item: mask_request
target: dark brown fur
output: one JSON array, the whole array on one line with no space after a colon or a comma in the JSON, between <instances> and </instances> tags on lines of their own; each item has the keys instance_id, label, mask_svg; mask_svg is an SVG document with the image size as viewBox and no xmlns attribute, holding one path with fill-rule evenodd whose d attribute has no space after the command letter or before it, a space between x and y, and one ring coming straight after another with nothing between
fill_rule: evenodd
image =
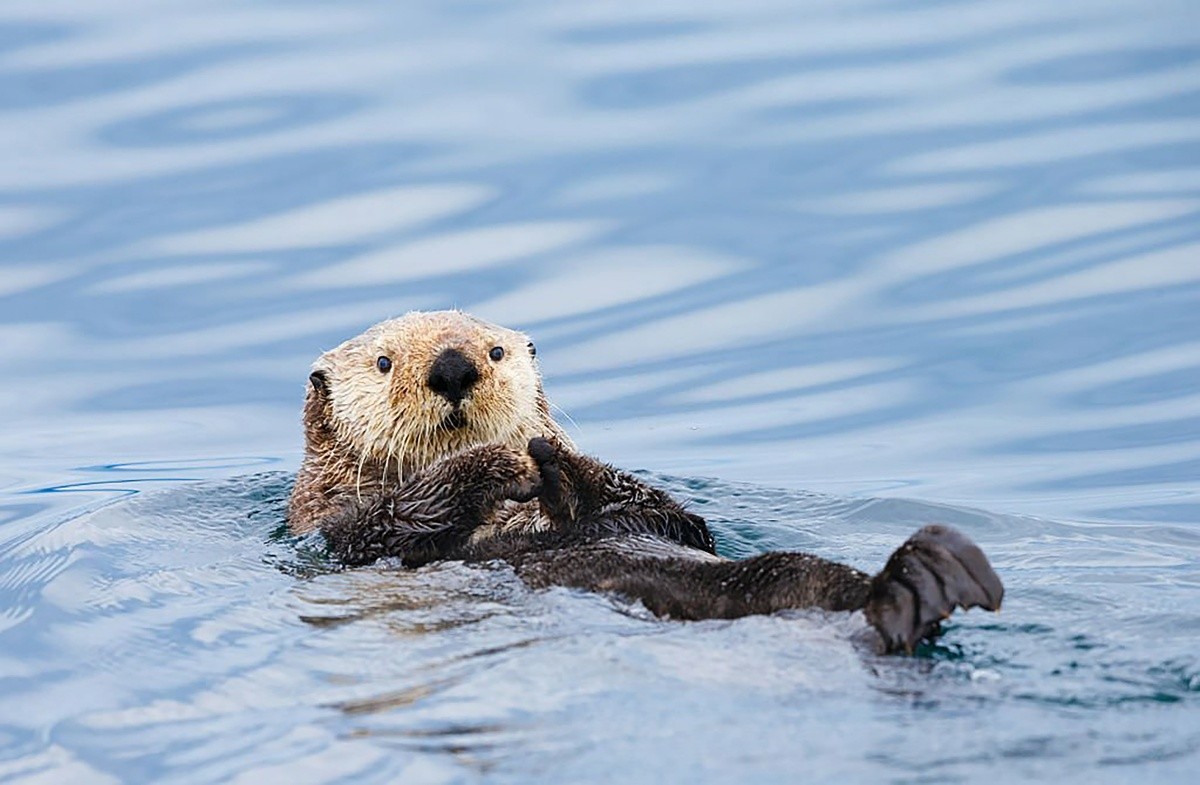
<instances>
[{"instance_id":1,"label":"dark brown fur","mask_svg":"<svg viewBox=\"0 0 1200 785\"><path fill-rule=\"evenodd\" d=\"M531 441L528 452L537 465L540 482L531 482L520 455L497 445L482 446L440 461L403 487L360 504L350 504L321 527L336 555L348 563L365 563L383 556L398 557L412 567L438 559L505 560L533 587L560 585L610 593L641 602L655 614L678 619L731 618L792 608L816 607L834 611L862 610L880 634L885 649L911 651L918 641L938 634L940 622L957 607L998 609L1004 589L980 550L964 536L949 527L930 526L919 531L895 552L881 573L873 577L854 568L804 553L773 552L733 562L716 556L712 538L702 518L687 511L662 492L625 473L539 438ZM515 529L482 538L472 536L505 504L522 503L535 496L552 528L534 531Z\"/></svg>"}]
</instances>

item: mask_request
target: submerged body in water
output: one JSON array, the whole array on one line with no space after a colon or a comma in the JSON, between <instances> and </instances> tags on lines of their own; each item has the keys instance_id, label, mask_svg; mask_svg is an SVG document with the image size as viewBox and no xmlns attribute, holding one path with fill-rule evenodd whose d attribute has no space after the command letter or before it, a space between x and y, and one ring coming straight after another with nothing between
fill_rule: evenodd
<instances>
[{"instance_id":1,"label":"submerged body in water","mask_svg":"<svg viewBox=\"0 0 1200 785\"><path fill-rule=\"evenodd\" d=\"M902 545L876 576L805 553L771 553L735 562L719 557L705 521L637 478L573 451L551 417L528 337L456 311L410 314L380 324L321 356L314 366L305 405L306 457L289 507L293 530L321 529L342 562L361 565L389 555L415 566L439 559L506 560L533 586L563 585L612 593L641 602L658 615L687 619L728 618L810 607L834 611L863 610L887 651L908 651L940 632L940 624L956 608L999 609L1004 588L982 552L964 535L948 527L927 526Z\"/></svg>"}]
</instances>

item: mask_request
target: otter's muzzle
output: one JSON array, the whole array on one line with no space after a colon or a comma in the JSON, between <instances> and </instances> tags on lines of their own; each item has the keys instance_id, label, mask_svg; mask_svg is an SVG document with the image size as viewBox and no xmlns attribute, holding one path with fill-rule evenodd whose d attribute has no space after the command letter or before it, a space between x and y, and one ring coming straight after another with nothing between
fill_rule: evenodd
<instances>
[{"instance_id":1,"label":"otter's muzzle","mask_svg":"<svg viewBox=\"0 0 1200 785\"><path fill-rule=\"evenodd\" d=\"M439 354L432 365L427 380L427 386L433 391L455 406L459 405L479 379L479 372L475 365L457 349L446 349Z\"/></svg>"}]
</instances>

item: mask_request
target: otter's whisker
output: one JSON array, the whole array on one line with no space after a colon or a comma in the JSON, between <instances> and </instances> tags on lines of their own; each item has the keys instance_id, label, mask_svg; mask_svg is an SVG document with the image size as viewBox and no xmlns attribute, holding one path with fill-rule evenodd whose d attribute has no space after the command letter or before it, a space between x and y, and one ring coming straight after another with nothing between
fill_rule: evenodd
<instances>
[{"instance_id":1,"label":"otter's whisker","mask_svg":"<svg viewBox=\"0 0 1200 785\"><path fill-rule=\"evenodd\" d=\"M362 474L367 455L365 450L359 461L357 466L355 487L356 499L360 504L362 502L361 487Z\"/></svg>"},{"instance_id":2,"label":"otter's whisker","mask_svg":"<svg viewBox=\"0 0 1200 785\"><path fill-rule=\"evenodd\" d=\"M558 412L567 420L568 420L577 431L581 430L579 425L567 411L552 401L548 401L550 407Z\"/></svg>"},{"instance_id":3,"label":"otter's whisker","mask_svg":"<svg viewBox=\"0 0 1200 785\"><path fill-rule=\"evenodd\" d=\"M410 433L407 432L403 434L397 457L397 474L398 480L402 485L406 480L405 466L405 457L409 455Z\"/></svg>"}]
</instances>

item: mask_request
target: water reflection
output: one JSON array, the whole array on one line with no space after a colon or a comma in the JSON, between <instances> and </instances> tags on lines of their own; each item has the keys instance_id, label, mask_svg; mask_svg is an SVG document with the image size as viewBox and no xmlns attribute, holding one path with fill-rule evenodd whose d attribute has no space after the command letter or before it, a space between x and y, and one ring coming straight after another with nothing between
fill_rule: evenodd
<instances>
[{"instance_id":1,"label":"water reflection","mask_svg":"<svg viewBox=\"0 0 1200 785\"><path fill-rule=\"evenodd\" d=\"M216 101L158 112L148 116L132 118L112 125L100 132L100 139L114 146L159 146L208 143L281 131L289 131L349 114L362 105L362 100L352 95L320 94L309 93L296 95L268 95Z\"/></svg>"}]
</instances>

